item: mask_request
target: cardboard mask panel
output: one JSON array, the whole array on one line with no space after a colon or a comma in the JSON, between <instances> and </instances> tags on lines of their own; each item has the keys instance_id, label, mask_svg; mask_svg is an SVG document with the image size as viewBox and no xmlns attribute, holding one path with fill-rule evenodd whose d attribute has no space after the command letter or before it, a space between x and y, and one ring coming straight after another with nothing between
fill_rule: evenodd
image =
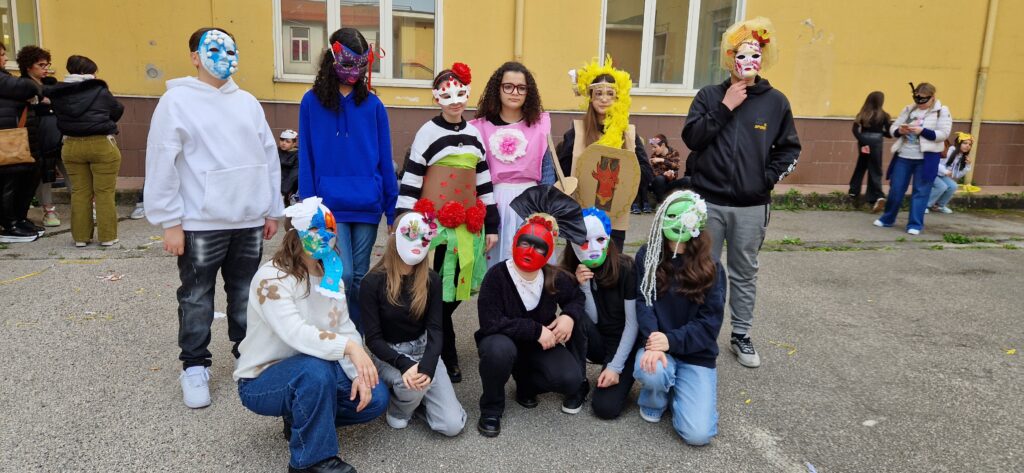
<instances>
[{"instance_id":1,"label":"cardboard mask panel","mask_svg":"<svg viewBox=\"0 0 1024 473\"><path fill-rule=\"evenodd\" d=\"M432 200L436 209L440 210L443 205L450 201L457 201L467 208L475 206L477 197L476 192L476 169L464 169L438 165L428 166L424 180L421 197Z\"/></svg>"},{"instance_id":2,"label":"cardboard mask panel","mask_svg":"<svg viewBox=\"0 0 1024 473\"><path fill-rule=\"evenodd\" d=\"M614 229L624 229L628 227L629 209L637 194L640 176L640 169L635 153L629 150L617 149L601 145L594 144L587 147L575 161L572 175L578 178L578 201L582 207L596 207L606 212L610 218Z\"/></svg>"}]
</instances>

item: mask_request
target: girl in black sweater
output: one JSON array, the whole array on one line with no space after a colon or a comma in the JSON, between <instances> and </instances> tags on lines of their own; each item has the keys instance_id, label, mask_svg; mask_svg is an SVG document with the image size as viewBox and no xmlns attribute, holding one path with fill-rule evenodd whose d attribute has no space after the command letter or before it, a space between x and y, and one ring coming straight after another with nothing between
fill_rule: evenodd
<instances>
[{"instance_id":1,"label":"girl in black sweater","mask_svg":"<svg viewBox=\"0 0 1024 473\"><path fill-rule=\"evenodd\" d=\"M405 213L397 223L395 233L389 236L385 255L363 279L359 290L366 345L376 358L381 380L391 388L390 404L385 418L390 427L404 429L421 403L425 408L425 418L432 429L447 436L459 435L465 424L466 414L456 396L443 362L439 359L442 346L442 291L440 278L425 262L431 238L436 235L437 227L432 215L415 211Z\"/></svg>"},{"instance_id":2,"label":"girl in black sweater","mask_svg":"<svg viewBox=\"0 0 1024 473\"><path fill-rule=\"evenodd\" d=\"M643 346L637 353L634 375L642 385L638 401L641 417L648 422L657 423L671 402L673 427L686 443L693 445L706 445L717 432L717 381L716 360L718 353L717 339L723 320L725 296L725 273L720 263L711 257L712 237L703 231L707 218L706 205L700 196L690 191L677 191L668 197L658 210L647 243L636 255L637 270L642 276L637 314Z\"/></svg>"},{"instance_id":3,"label":"girl in black sweater","mask_svg":"<svg viewBox=\"0 0 1024 473\"><path fill-rule=\"evenodd\" d=\"M881 170L883 137L891 137L889 127L892 121L890 115L883 110L884 94L879 91L874 91L868 95L862 108L854 120L852 131L857 141L858 151L858 160L850 182L849 195L854 202L859 199L861 192L861 184L866 170L868 175L867 185L866 202L873 205L872 212L876 213L884 209L885 199L882 189L882 177Z\"/></svg>"}]
</instances>

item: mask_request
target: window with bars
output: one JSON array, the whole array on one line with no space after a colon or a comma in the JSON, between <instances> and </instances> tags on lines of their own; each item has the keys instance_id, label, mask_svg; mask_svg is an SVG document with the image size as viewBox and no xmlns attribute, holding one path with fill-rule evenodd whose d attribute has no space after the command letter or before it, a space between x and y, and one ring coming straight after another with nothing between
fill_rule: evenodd
<instances>
[{"instance_id":1,"label":"window with bars","mask_svg":"<svg viewBox=\"0 0 1024 473\"><path fill-rule=\"evenodd\" d=\"M745 0L604 0L603 7L604 28L600 56L611 55L614 65L629 72L638 92L690 93L703 86L724 80L728 73L719 67L718 50L721 36L728 26L741 18Z\"/></svg>"},{"instance_id":2,"label":"window with bars","mask_svg":"<svg viewBox=\"0 0 1024 473\"><path fill-rule=\"evenodd\" d=\"M279 20L277 26L281 32L277 37L280 44L276 74L279 79L312 81L331 32L343 27L357 28L382 57L373 63L374 83L384 85L427 85L438 67L441 34L439 13L443 0L275 0L275 14ZM295 34L301 29L305 36Z\"/></svg>"}]
</instances>

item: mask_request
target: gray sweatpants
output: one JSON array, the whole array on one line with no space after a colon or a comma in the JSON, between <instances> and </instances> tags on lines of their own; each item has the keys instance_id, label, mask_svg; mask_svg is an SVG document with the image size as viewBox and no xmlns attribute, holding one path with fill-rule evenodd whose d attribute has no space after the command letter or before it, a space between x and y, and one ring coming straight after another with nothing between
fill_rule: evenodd
<instances>
[{"instance_id":1,"label":"gray sweatpants","mask_svg":"<svg viewBox=\"0 0 1024 473\"><path fill-rule=\"evenodd\" d=\"M439 359L431 384L424 391L409 390L403 383L402 374L397 368L374 357L381 381L390 387L391 393L387 415L397 419L408 421L422 402L425 406L427 422L431 429L450 437L457 435L463 430L467 416L457 397L443 361ZM407 355L417 362L422 358L426 345L426 333L418 339L413 341L389 345L398 352Z\"/></svg>"},{"instance_id":2,"label":"gray sweatpants","mask_svg":"<svg viewBox=\"0 0 1024 473\"><path fill-rule=\"evenodd\" d=\"M726 266L729 282L728 303L732 326L732 332L739 334L747 334L751 329L756 296L756 288L758 265L758 254L765 237L766 229L770 219L770 205L746 207L729 207L708 203L708 217L707 228L713 239L713 256L720 259L722 255L723 241L727 241L727 251Z\"/></svg>"}]
</instances>

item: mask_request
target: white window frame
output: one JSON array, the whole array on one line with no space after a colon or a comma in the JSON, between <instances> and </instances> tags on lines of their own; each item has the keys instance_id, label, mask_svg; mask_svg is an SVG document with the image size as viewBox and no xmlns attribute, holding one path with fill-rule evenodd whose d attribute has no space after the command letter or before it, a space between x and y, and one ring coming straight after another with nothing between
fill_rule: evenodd
<instances>
[{"instance_id":1,"label":"white window frame","mask_svg":"<svg viewBox=\"0 0 1024 473\"><path fill-rule=\"evenodd\" d=\"M274 61L275 65L274 82L313 83L315 75L285 73L282 37L283 31L281 8L281 0L273 0L273 30L275 50ZM424 88L432 88L432 80L400 79L393 78L393 61L389 58L380 62L380 71L374 74L373 81L374 86ZM393 0L379 0L381 47L389 55L393 45ZM434 71L443 70L443 13L444 0L434 0L435 5L434 22ZM327 19L326 29L329 33L341 28L341 0L325 0ZM318 63L321 52L310 49L310 60Z\"/></svg>"},{"instance_id":2,"label":"white window frame","mask_svg":"<svg viewBox=\"0 0 1024 473\"><path fill-rule=\"evenodd\" d=\"M289 36L291 44L290 53L291 57L290 62L301 62L308 63L312 61L314 54L310 47L310 36L311 30L309 27L295 26L289 26ZM300 41L300 59L296 60L294 56L295 41ZM298 38L294 36L297 29L304 29L306 32L306 38ZM305 44L306 54L306 60L301 60L301 48L303 43Z\"/></svg>"},{"instance_id":3,"label":"white window frame","mask_svg":"<svg viewBox=\"0 0 1024 473\"><path fill-rule=\"evenodd\" d=\"M8 61L4 69L11 71L17 71L18 67L15 58L17 51L25 45L20 44L20 34L18 18L18 11L17 0L11 0L11 9L13 33L12 40L12 44L8 44ZM39 0L34 0L35 16L35 22L37 37L37 46L43 47L43 41L41 21Z\"/></svg>"},{"instance_id":4,"label":"white window frame","mask_svg":"<svg viewBox=\"0 0 1024 473\"><path fill-rule=\"evenodd\" d=\"M696 67L696 53L701 0L689 0L688 20L682 84L651 83L651 78L653 59L653 49L657 0L644 0L643 26L641 46L640 75L637 86L631 90L631 95L674 96L695 96L698 90L693 86ZM602 0L601 5L601 27L599 33L599 59L604 62L607 24L607 0ZM746 0L737 0L734 22L741 21L745 16Z\"/></svg>"}]
</instances>

